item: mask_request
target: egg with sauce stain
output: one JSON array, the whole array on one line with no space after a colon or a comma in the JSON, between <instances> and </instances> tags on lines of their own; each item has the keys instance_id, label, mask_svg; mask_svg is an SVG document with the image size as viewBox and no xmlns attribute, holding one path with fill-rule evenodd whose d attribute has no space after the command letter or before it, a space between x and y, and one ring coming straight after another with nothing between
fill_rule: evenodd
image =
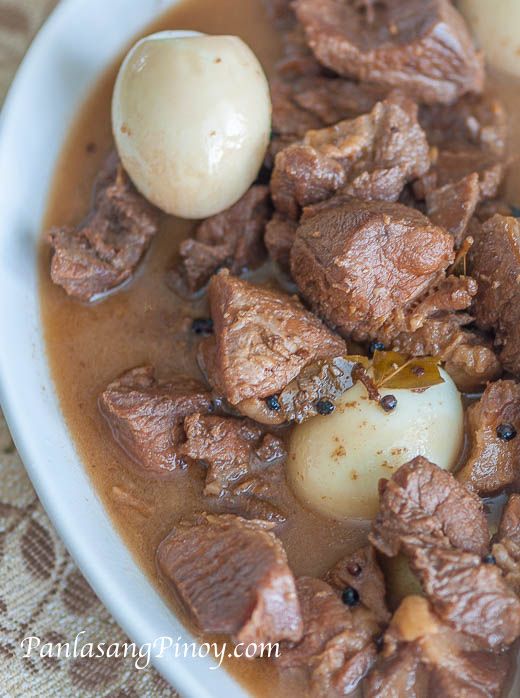
<instances>
[{"instance_id":1,"label":"egg with sauce stain","mask_svg":"<svg viewBox=\"0 0 520 698\"><path fill-rule=\"evenodd\" d=\"M137 188L148 200L167 213L189 219L205 218L226 209L240 199L256 178L263 161L270 137L271 103L267 79L256 56L240 38L233 36L210 36L189 32L170 32L166 31L144 38L131 49L121 66L114 89L112 104L112 126L117 149L124 167Z\"/></svg>"},{"instance_id":2,"label":"egg with sauce stain","mask_svg":"<svg viewBox=\"0 0 520 698\"><path fill-rule=\"evenodd\" d=\"M289 481L297 497L310 508L328 517L341 519L374 517L378 509L378 482L380 478L389 478L397 468L417 455L422 455L443 468L451 469L457 462L463 445L464 413L460 394L448 374L440 369L444 382L422 390L394 389L380 391L381 396L394 395L398 403L392 411L386 412L377 401L369 399L366 388L358 382L338 400L334 412L326 416L316 416L295 427L291 437L287 464Z\"/></svg>"},{"instance_id":3,"label":"egg with sauce stain","mask_svg":"<svg viewBox=\"0 0 520 698\"><path fill-rule=\"evenodd\" d=\"M491 66L515 76L520 77L520 36L518 29L520 22L520 3L516 0L459 0L457 6L464 16L479 46L483 49L486 60Z\"/></svg>"}]
</instances>

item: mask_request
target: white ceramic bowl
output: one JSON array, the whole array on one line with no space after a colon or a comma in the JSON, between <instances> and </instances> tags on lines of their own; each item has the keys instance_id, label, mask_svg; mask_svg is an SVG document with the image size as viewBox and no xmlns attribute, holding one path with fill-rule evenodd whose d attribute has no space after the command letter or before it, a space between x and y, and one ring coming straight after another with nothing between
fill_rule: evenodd
<instances>
[{"instance_id":1,"label":"white ceramic bowl","mask_svg":"<svg viewBox=\"0 0 520 698\"><path fill-rule=\"evenodd\" d=\"M162 600L132 558L113 527L92 486L80 460L63 419L48 368L40 320L37 275L37 243L56 160L75 114L98 76L136 33L175 2L164 0L63 0L37 37L22 64L2 112L0 132L0 398L13 438L46 511L90 584L132 640L141 645L162 636L193 640ZM217 669L210 659L176 659L166 656L154 659L158 669L184 697L203 698L222 696L237 698L246 694L224 670Z\"/></svg>"}]
</instances>

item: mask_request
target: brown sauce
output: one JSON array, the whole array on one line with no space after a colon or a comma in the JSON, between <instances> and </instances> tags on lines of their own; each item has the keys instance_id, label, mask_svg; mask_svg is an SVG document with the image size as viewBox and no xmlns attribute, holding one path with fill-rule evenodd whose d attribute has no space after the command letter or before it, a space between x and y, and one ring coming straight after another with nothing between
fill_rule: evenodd
<instances>
[{"instance_id":1,"label":"brown sauce","mask_svg":"<svg viewBox=\"0 0 520 698\"><path fill-rule=\"evenodd\" d=\"M177 371L199 376L194 351L196 339L187 338L186 328L194 317L208 315L205 299L192 303L177 298L165 285L165 270L170 267L180 241L190 233L192 223L165 217L161 229L134 281L98 304L87 306L67 298L62 289L52 284L48 274L49 250L42 244L40 271L41 312L51 370L63 412L76 447L100 497L138 563L179 613L171 594L156 573L155 549L178 519L200 509L201 478L178 472L169 481L144 479L114 441L97 407L98 396L107 384L126 369L146 363L154 365L162 378ZM93 179L111 146L110 107L112 88L118 66L114 65L103 75L82 107L68 137L58 164L43 228L79 222L88 208ZM219 0L217 12L213 0L185 0L142 33L167 29L194 29L213 34L238 34L253 48L269 75L280 49L277 37L264 12L261 0ZM367 526L332 522L309 513L288 496L289 521L280 534L295 574L318 575L365 539ZM255 695L307 695L307 689L295 680L280 677L267 660L250 661L235 659L229 661L226 668ZM510 81L495 80L494 84L512 115L520 113L520 99ZM114 487L135 496L140 501L141 513L114 497ZM509 182L509 194L514 194L519 177ZM520 130L518 126L514 145L520 153ZM268 267L261 272L268 280L271 273Z\"/></svg>"}]
</instances>

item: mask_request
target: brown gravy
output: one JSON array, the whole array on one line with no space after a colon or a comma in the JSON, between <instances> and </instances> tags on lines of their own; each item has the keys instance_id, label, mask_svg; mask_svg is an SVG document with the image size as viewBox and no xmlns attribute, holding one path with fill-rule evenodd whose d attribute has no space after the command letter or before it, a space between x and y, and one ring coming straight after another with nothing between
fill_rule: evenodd
<instances>
[{"instance_id":1,"label":"brown gravy","mask_svg":"<svg viewBox=\"0 0 520 698\"><path fill-rule=\"evenodd\" d=\"M154 364L159 376L167 377L172 371L198 375L194 357L195 339L187 341L185 329L193 317L207 315L205 299L192 303L180 300L165 285L164 272L171 265L180 241L190 233L192 223L165 217L161 229L135 279L128 285L102 302L87 307L66 297L62 289L52 284L48 274L49 250L42 244L40 267L41 310L50 366L65 418L76 446L100 497L124 540L140 565L179 613L171 594L158 576L155 565L155 549L177 519L199 509L202 478L193 478L182 472L167 481L142 479L133 464L115 443L97 407L97 396L113 378L129 368L146 363ZM112 88L118 66L114 65L103 75L82 107L67 139L57 167L43 228L80 221L88 207L93 179L111 146L110 107ZM251 46L269 74L280 50L277 37L265 14L261 0L219 0L217 13L213 0L184 0L142 33L166 29L194 29L213 34L237 34ZM295 575L319 575L340 557L364 540L367 526L332 522L314 515L291 500L287 502L291 518L281 533ZM251 661L234 659L227 662L227 669L253 693L259 695L305 696L308 690L298 682L281 677L266 660ZM142 505L142 514L114 497L114 487L135 495ZM520 104L515 107L514 89L494 80L511 113L519 113Z\"/></svg>"}]
</instances>

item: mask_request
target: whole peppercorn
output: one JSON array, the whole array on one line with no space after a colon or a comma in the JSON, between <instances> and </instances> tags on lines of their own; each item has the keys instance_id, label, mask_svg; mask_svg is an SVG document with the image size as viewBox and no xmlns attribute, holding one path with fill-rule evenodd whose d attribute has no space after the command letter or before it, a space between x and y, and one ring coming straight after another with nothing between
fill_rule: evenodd
<instances>
[{"instance_id":1,"label":"whole peppercorn","mask_svg":"<svg viewBox=\"0 0 520 698\"><path fill-rule=\"evenodd\" d=\"M271 410L276 411L280 411L281 407L277 395L268 396L265 400L267 407Z\"/></svg>"},{"instance_id":2,"label":"whole peppercorn","mask_svg":"<svg viewBox=\"0 0 520 698\"><path fill-rule=\"evenodd\" d=\"M372 357L376 351L385 351L385 346L382 342L376 341L372 341L369 346L369 356Z\"/></svg>"},{"instance_id":3,"label":"whole peppercorn","mask_svg":"<svg viewBox=\"0 0 520 698\"><path fill-rule=\"evenodd\" d=\"M334 411L335 407L331 401L327 400L319 400L316 404L316 409L319 415L329 415Z\"/></svg>"},{"instance_id":4,"label":"whole peppercorn","mask_svg":"<svg viewBox=\"0 0 520 698\"><path fill-rule=\"evenodd\" d=\"M355 588L348 586L343 590L341 598L342 598L342 602L346 605L350 607L354 607L358 604L360 599L359 594Z\"/></svg>"},{"instance_id":5,"label":"whole peppercorn","mask_svg":"<svg viewBox=\"0 0 520 698\"><path fill-rule=\"evenodd\" d=\"M495 565L496 564L496 560L495 556L491 554L487 554L482 558L482 562L485 564Z\"/></svg>"},{"instance_id":6,"label":"whole peppercorn","mask_svg":"<svg viewBox=\"0 0 520 698\"><path fill-rule=\"evenodd\" d=\"M516 437L517 432L514 426L508 423L504 423L497 426L496 433L499 438L504 441L510 441Z\"/></svg>"},{"instance_id":7,"label":"whole peppercorn","mask_svg":"<svg viewBox=\"0 0 520 698\"><path fill-rule=\"evenodd\" d=\"M207 336L213 334L213 320L210 318L195 318L192 322L192 330L195 334L203 336Z\"/></svg>"},{"instance_id":8,"label":"whole peppercorn","mask_svg":"<svg viewBox=\"0 0 520 698\"><path fill-rule=\"evenodd\" d=\"M397 404L397 399L394 395L390 394L381 398L380 403L381 406L385 412L391 412L396 408Z\"/></svg>"}]
</instances>

